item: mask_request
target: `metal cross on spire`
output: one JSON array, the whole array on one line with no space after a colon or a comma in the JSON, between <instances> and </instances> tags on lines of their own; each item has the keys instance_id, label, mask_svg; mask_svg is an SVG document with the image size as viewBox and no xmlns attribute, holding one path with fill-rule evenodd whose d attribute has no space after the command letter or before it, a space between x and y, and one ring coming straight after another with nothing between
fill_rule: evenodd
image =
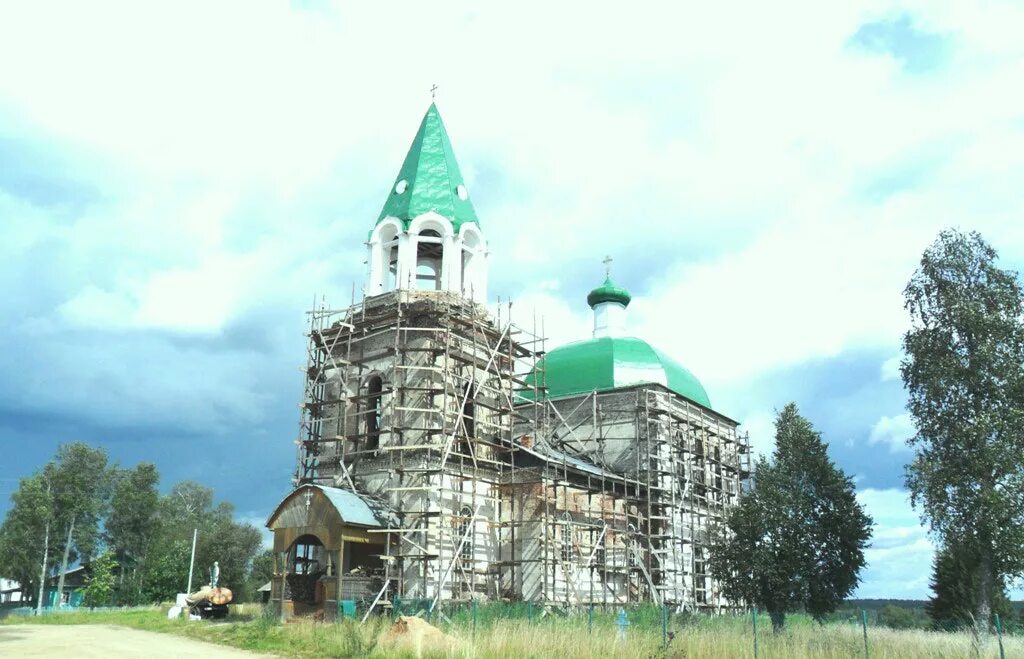
<instances>
[{"instance_id":1,"label":"metal cross on spire","mask_svg":"<svg viewBox=\"0 0 1024 659\"><path fill-rule=\"evenodd\" d=\"M606 274L606 278L610 278L610 274L611 264L613 260L610 256L606 256L602 262L605 266Z\"/></svg>"},{"instance_id":2,"label":"metal cross on spire","mask_svg":"<svg viewBox=\"0 0 1024 659\"><path fill-rule=\"evenodd\" d=\"M435 84L433 84L430 90L431 93L432 101L436 98L436 91L438 90L438 86Z\"/></svg>"}]
</instances>

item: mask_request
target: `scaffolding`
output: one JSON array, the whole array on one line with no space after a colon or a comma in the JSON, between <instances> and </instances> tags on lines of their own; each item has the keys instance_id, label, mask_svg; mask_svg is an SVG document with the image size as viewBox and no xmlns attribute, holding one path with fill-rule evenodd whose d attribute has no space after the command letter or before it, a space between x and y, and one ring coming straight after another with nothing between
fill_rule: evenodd
<instances>
[{"instance_id":1,"label":"scaffolding","mask_svg":"<svg viewBox=\"0 0 1024 659\"><path fill-rule=\"evenodd\" d=\"M527 523L544 543L536 559L545 566L537 587L524 584L523 590L543 600L570 605L586 604L615 605L646 601L692 610L719 611L731 608L705 567L711 526L724 520L725 511L737 502L750 478L750 451L748 435L736 432L735 422L656 385L636 386L543 402L546 416L553 420L538 452L544 468L512 476L510 491L532 482L545 505ZM506 523L522 527L525 521L518 517Z\"/></svg>"},{"instance_id":2,"label":"scaffolding","mask_svg":"<svg viewBox=\"0 0 1024 659\"><path fill-rule=\"evenodd\" d=\"M460 602L475 598L527 600L555 605L615 605L646 601L702 610L720 610L729 606L704 568L709 528L741 494L750 472L749 440L736 432L735 422L657 385L640 385L550 401L545 394L543 370L544 332L526 330L510 322L510 305L500 305L495 315L457 293L398 290L333 310L321 305L311 313L295 481L345 488L388 506L399 523L376 531L384 585L376 600L398 597Z\"/></svg>"},{"instance_id":3,"label":"scaffolding","mask_svg":"<svg viewBox=\"0 0 1024 659\"><path fill-rule=\"evenodd\" d=\"M381 531L385 581L395 583L394 596L460 600L497 595L498 535L501 508L496 489L505 472L515 468L513 427L535 426L531 405L515 405L525 388L537 386L526 381L526 374L535 370L544 340L509 322L509 307L500 307L494 318L483 308L460 295L443 292L402 290L366 299L339 311L322 307L310 313L306 376L295 481L347 488L388 505L401 524ZM378 388L366 385L380 377Z\"/></svg>"}]
</instances>

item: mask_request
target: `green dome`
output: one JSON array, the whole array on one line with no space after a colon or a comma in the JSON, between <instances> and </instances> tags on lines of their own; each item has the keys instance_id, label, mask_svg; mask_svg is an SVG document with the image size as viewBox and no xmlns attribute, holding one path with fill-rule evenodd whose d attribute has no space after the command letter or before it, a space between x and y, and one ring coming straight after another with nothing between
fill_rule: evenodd
<instances>
[{"instance_id":1,"label":"green dome","mask_svg":"<svg viewBox=\"0 0 1024 659\"><path fill-rule=\"evenodd\" d=\"M527 383L541 385L546 385L548 398L557 398L644 383L660 384L694 402L709 408L711 404L704 388L694 375L685 368L641 339L629 337L601 337L560 346L547 354L526 378ZM528 392L524 392L527 399L532 399Z\"/></svg>"},{"instance_id":2,"label":"green dome","mask_svg":"<svg viewBox=\"0 0 1024 659\"><path fill-rule=\"evenodd\" d=\"M604 283L590 292L587 297L587 301L591 309L601 302L615 302L627 307L631 300L631 295L626 289L618 286L613 283L610 277L606 277Z\"/></svg>"}]
</instances>

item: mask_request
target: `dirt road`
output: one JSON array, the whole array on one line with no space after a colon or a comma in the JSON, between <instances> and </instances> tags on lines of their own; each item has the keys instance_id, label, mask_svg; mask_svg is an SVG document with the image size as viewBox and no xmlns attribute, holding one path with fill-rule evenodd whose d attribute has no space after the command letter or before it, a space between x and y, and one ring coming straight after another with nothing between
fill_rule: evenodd
<instances>
[{"instance_id":1,"label":"dirt road","mask_svg":"<svg viewBox=\"0 0 1024 659\"><path fill-rule=\"evenodd\" d=\"M20 625L0 626L0 657L73 657L77 659L99 659L144 657L148 659L176 659L182 657L201 657L205 659L232 659L260 657L269 657L236 649L162 633L149 632L114 626L113 625Z\"/></svg>"}]
</instances>

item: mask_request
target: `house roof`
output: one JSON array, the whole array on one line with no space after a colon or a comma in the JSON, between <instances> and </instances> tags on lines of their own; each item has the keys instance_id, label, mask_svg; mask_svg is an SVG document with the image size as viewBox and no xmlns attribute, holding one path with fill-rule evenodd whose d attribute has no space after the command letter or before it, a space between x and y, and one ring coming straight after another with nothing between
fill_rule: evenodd
<instances>
[{"instance_id":1,"label":"house roof","mask_svg":"<svg viewBox=\"0 0 1024 659\"><path fill-rule=\"evenodd\" d=\"M528 447L522 444L517 443L515 447L547 463L563 464L575 470L589 474L619 481L624 478L623 474L617 473L594 464L588 461L547 445L539 444L533 447Z\"/></svg>"},{"instance_id":2,"label":"house roof","mask_svg":"<svg viewBox=\"0 0 1024 659\"><path fill-rule=\"evenodd\" d=\"M372 500L346 489L304 483L287 495L275 508L265 524L270 529L279 514L286 510L294 499L306 492L320 492L345 524L370 528L385 528L394 523L394 514L383 504Z\"/></svg>"}]
</instances>

